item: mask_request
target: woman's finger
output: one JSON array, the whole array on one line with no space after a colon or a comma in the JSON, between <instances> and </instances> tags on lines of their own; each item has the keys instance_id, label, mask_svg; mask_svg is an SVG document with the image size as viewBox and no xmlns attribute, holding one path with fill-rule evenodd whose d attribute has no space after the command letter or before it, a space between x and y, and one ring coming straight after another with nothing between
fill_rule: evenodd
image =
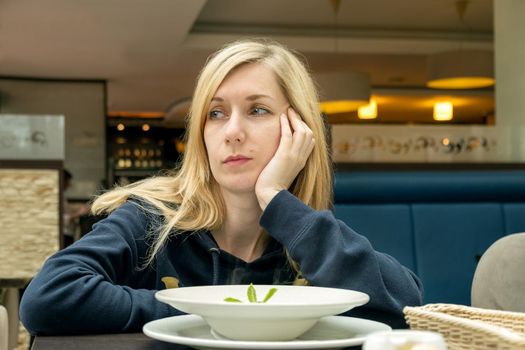
<instances>
[{"instance_id":1,"label":"woman's finger","mask_svg":"<svg viewBox=\"0 0 525 350\"><path fill-rule=\"evenodd\" d=\"M280 147L284 147L288 149L292 146L293 138L292 130L287 115L283 114L280 117L281 134Z\"/></svg>"},{"instance_id":2,"label":"woman's finger","mask_svg":"<svg viewBox=\"0 0 525 350\"><path fill-rule=\"evenodd\" d=\"M302 154L305 152L310 153L309 149L313 138L313 133L306 123L301 119L300 115L295 112L296 111L289 107L289 117L291 125L294 131L293 134L293 143L292 145L293 151L298 152L298 154Z\"/></svg>"}]
</instances>

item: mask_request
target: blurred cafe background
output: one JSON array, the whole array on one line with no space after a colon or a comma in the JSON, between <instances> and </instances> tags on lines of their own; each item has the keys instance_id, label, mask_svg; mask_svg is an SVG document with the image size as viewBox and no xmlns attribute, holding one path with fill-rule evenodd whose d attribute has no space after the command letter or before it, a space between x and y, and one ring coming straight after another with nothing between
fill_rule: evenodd
<instances>
[{"instance_id":1,"label":"blurred cafe background","mask_svg":"<svg viewBox=\"0 0 525 350\"><path fill-rule=\"evenodd\" d=\"M195 79L207 56L227 42L246 37L270 37L298 51L306 59L320 90L322 109L330 128L335 173L335 214L370 239L377 250L387 252L415 271L425 283L425 302L449 302L471 305L470 288L478 260L489 246L502 236L525 230L525 179L524 174L525 80L525 0L115 0L0 0L0 289L0 302L16 309L18 295L48 255L68 244L63 233L77 240L98 220L85 211L94 195L117 184L127 184L175 167L184 153L184 120L191 102Z\"/></svg>"}]
</instances>

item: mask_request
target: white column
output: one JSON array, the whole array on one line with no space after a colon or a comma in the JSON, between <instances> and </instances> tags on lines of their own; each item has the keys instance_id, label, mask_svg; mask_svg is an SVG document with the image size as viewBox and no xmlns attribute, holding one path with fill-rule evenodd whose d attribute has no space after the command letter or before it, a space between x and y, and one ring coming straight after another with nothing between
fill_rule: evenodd
<instances>
[{"instance_id":1,"label":"white column","mask_svg":"<svg viewBox=\"0 0 525 350\"><path fill-rule=\"evenodd\" d=\"M525 0L494 0L494 24L495 56L495 72L496 84L495 88L496 104L496 126L511 127L512 132L513 154L514 160L525 159L525 142L521 141L525 136L525 9Z\"/></svg>"},{"instance_id":2,"label":"white column","mask_svg":"<svg viewBox=\"0 0 525 350\"><path fill-rule=\"evenodd\" d=\"M8 338L8 350L15 350L17 347L19 327L19 317L18 313L19 309L19 293L18 288L7 288L4 301L8 316L8 327L9 331Z\"/></svg>"}]
</instances>

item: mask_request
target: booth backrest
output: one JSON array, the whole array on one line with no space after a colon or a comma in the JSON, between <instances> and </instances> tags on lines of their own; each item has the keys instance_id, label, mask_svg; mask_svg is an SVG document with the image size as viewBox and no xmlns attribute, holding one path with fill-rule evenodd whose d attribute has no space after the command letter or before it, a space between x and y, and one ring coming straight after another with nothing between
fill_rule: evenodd
<instances>
[{"instance_id":1,"label":"booth backrest","mask_svg":"<svg viewBox=\"0 0 525 350\"><path fill-rule=\"evenodd\" d=\"M422 281L425 289L424 303L439 302L470 305L470 289L477 262L486 249L499 238L512 233L525 231L525 170L494 170L490 171L376 171L336 172L334 189L335 215L355 230L368 238L375 249L393 256L416 273Z\"/></svg>"}]
</instances>

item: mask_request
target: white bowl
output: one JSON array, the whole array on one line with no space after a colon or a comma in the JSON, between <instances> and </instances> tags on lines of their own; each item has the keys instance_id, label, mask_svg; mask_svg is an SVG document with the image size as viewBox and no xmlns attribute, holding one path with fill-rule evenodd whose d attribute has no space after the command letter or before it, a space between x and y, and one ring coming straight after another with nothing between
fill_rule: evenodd
<instances>
[{"instance_id":1,"label":"white bowl","mask_svg":"<svg viewBox=\"0 0 525 350\"><path fill-rule=\"evenodd\" d=\"M249 303L247 295L248 285L222 285L218 286L185 287L163 290L156 293L156 298L160 301L166 303L183 312L202 316L215 332L225 337L236 340L278 341L291 340L296 338L313 327L321 317L339 314L361 305L366 304L369 300L368 295L356 291L341 289L306 286L261 285L255 285L258 300L262 299L271 288L276 288L277 292L265 303ZM223 301L228 297L240 299L243 303L236 303Z\"/></svg>"}]
</instances>

